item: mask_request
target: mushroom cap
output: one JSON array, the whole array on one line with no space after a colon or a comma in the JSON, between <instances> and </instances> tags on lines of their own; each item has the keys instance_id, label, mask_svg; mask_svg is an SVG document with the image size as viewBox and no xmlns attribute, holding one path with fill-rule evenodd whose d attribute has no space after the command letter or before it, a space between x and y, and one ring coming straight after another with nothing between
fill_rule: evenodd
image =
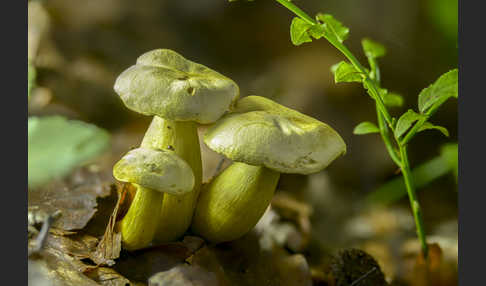
<instances>
[{"instance_id":1,"label":"mushroom cap","mask_svg":"<svg viewBox=\"0 0 486 286\"><path fill-rule=\"evenodd\" d=\"M123 182L127 182L139 185L146 188L175 195L181 195L192 191L195 183L195 179L192 170L189 165L174 152L169 150L159 150L144 148L137 148L130 151L121 158L113 167L113 174L116 179Z\"/></svg>"},{"instance_id":2,"label":"mushroom cap","mask_svg":"<svg viewBox=\"0 0 486 286\"><path fill-rule=\"evenodd\" d=\"M143 54L137 59L137 63L120 74L115 83L114 89L128 108L136 112L146 115L156 115L169 120L180 121L193 121L204 124L216 121L232 106L239 95L239 88L235 82L217 72L202 65L190 61L173 51L165 49L157 49Z\"/></svg>"},{"instance_id":3,"label":"mushroom cap","mask_svg":"<svg viewBox=\"0 0 486 286\"><path fill-rule=\"evenodd\" d=\"M208 129L204 137L204 142L213 150L235 161L242 162L252 165L264 166L270 169L283 173L289 173L308 174L317 172L325 168L335 159L346 152L346 145L338 133L327 124L288 108L263 97L255 96L249 96L238 101L235 108L235 113L227 114Z\"/></svg>"}]
</instances>

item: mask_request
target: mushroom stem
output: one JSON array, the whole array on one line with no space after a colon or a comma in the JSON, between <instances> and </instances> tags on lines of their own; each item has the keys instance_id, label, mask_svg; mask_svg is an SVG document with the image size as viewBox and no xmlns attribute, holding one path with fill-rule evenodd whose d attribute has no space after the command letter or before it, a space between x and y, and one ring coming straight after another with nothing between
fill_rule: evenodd
<instances>
[{"instance_id":1,"label":"mushroom stem","mask_svg":"<svg viewBox=\"0 0 486 286\"><path fill-rule=\"evenodd\" d=\"M257 223L264 213L270 203L280 177L280 173L269 169L265 167L249 165L241 162L235 162L226 169L210 182L210 184L204 187L198 200L192 226L192 230L206 239L212 242L221 242L234 240L242 236L251 230Z\"/></svg>"},{"instance_id":2,"label":"mushroom stem","mask_svg":"<svg viewBox=\"0 0 486 286\"><path fill-rule=\"evenodd\" d=\"M165 194L160 211L158 226L154 238L155 241L160 243L174 240L182 236L189 227L191 223L202 180L202 166L200 148L197 130L197 123L188 121L184 122L167 120L155 115L151 124L145 135L141 145L142 147L158 149L170 149L187 162L193 171L195 179L195 183L193 191L183 195L178 195Z\"/></svg>"},{"instance_id":3,"label":"mushroom stem","mask_svg":"<svg viewBox=\"0 0 486 286\"><path fill-rule=\"evenodd\" d=\"M149 246L154 236L157 226L159 212L160 214L161 203L163 199L163 193L139 186L140 185L133 184L137 187L137 191L128 211L121 222L121 230L123 245L126 250L135 250Z\"/></svg>"}]
</instances>

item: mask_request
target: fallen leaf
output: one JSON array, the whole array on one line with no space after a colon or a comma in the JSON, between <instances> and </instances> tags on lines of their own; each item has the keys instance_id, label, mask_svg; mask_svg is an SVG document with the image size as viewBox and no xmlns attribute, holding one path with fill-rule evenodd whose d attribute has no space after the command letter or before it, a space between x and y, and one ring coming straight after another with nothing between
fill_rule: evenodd
<instances>
[{"instance_id":1,"label":"fallen leaf","mask_svg":"<svg viewBox=\"0 0 486 286\"><path fill-rule=\"evenodd\" d=\"M111 268L105 267L99 267L87 270L84 274L96 282L100 285L107 286L128 286L145 285L138 283L134 283L129 280L121 275Z\"/></svg>"},{"instance_id":2,"label":"fallen leaf","mask_svg":"<svg viewBox=\"0 0 486 286\"><path fill-rule=\"evenodd\" d=\"M116 222L121 219L126 212L133 197L133 191L130 184L121 184L117 183L116 187L118 199L111 215L108 221L105 232L101 240L92 256L94 262L99 265L106 265L111 266L115 264L115 260L120 256L121 248L121 234L116 227Z\"/></svg>"},{"instance_id":3,"label":"fallen leaf","mask_svg":"<svg viewBox=\"0 0 486 286\"><path fill-rule=\"evenodd\" d=\"M110 190L108 182L102 180L97 173L89 171L87 168L80 168L74 172L71 176L63 180L54 181L45 186L35 189L29 189L28 194L28 207L34 207L48 214L52 214L58 210L61 211L61 216L53 223L53 227L59 228L65 230L70 230L83 229L97 210L97 203L96 199L99 197L104 197L110 194Z\"/></svg>"},{"instance_id":4,"label":"fallen leaf","mask_svg":"<svg viewBox=\"0 0 486 286\"><path fill-rule=\"evenodd\" d=\"M98 239L92 236L84 234L77 234L66 236L54 234L50 233L46 241L46 248L54 249L72 257L75 259L80 260L90 258L92 253L94 252L98 243Z\"/></svg>"},{"instance_id":5,"label":"fallen leaf","mask_svg":"<svg viewBox=\"0 0 486 286\"><path fill-rule=\"evenodd\" d=\"M46 248L36 257L29 258L29 268L32 266L33 270L29 272L29 281L36 282L28 285L37 285L37 279L41 279L42 283L47 283L44 285L65 286L76 286L80 285L91 286L100 286L95 282L82 273L88 266L84 265L82 262L66 254L59 250L50 248Z\"/></svg>"}]
</instances>

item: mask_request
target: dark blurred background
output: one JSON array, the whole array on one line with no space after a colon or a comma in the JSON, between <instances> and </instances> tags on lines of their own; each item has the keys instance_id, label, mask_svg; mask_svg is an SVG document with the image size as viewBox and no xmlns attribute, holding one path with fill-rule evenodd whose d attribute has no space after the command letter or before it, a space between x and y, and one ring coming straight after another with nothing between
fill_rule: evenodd
<instances>
[{"instance_id":1,"label":"dark blurred background","mask_svg":"<svg viewBox=\"0 0 486 286\"><path fill-rule=\"evenodd\" d=\"M224 0L134 0L48 0L41 1L49 17L48 27L36 53L35 64L38 69L38 86L48 89L49 93L40 104L43 108L35 108L36 100L32 100L30 113L36 115L59 113L98 125L115 134L128 130L134 134L130 143L137 145L151 118L140 116L124 107L112 88L117 75L134 63L137 57L147 51L158 48L173 49L187 58L210 67L231 78L240 85L241 96L254 95L266 96L327 123L341 134L348 146L347 155L335 161L323 174L308 177L289 175L282 176L279 188L294 193L296 197L305 197L298 192L317 185L317 192L326 192L321 188L331 188L333 192L358 205L365 195L396 176L396 168L388 157L381 139L377 135L357 136L352 134L353 127L363 120L376 122L373 102L359 84L335 84L329 69L344 57L324 40L296 47L290 42L289 27L293 15L275 1L266 0L229 2ZM380 61L383 86L406 97L404 107L390 110L396 117L409 108L417 109L417 94L442 74L457 66L457 0L294 0L296 4L311 15L321 12L332 14L350 28L350 38L345 42L362 63L366 63L360 44L362 37L369 37L387 46L387 55ZM457 141L457 101L450 100L433 118L432 122L446 127L452 133L449 139L436 132L424 132L410 144L410 162L415 166L439 154L439 146L444 143ZM457 197L455 179L448 175L429 185L420 192L426 223L430 225L457 217ZM29 25L43 20L40 12L29 8ZM408 201L405 197L397 203L407 209Z\"/></svg>"}]
</instances>

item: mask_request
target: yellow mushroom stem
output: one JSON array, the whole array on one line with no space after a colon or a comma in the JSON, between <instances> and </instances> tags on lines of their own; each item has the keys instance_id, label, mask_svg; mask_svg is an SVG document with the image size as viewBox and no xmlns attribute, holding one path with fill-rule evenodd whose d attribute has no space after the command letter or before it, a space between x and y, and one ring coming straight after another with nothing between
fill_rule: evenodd
<instances>
[{"instance_id":1,"label":"yellow mushroom stem","mask_svg":"<svg viewBox=\"0 0 486 286\"><path fill-rule=\"evenodd\" d=\"M174 121L168 120L155 116L145 135L141 145L143 147L157 149L168 149L172 150L181 158L186 161L191 168L195 178L195 182L193 191L183 195L173 195L165 193L161 204L158 225L154 237L154 241L160 243L172 241L178 238L184 234L191 224L196 202L198 197L202 179L202 166L199 141L197 130L197 123L188 121L184 122Z\"/></svg>"},{"instance_id":2,"label":"yellow mushroom stem","mask_svg":"<svg viewBox=\"0 0 486 286\"><path fill-rule=\"evenodd\" d=\"M123 247L128 250L135 250L149 246L152 240L157 227L158 218L163 198L163 193L133 184L137 187L137 191L128 211L121 222L121 230Z\"/></svg>"},{"instance_id":3,"label":"yellow mushroom stem","mask_svg":"<svg viewBox=\"0 0 486 286\"><path fill-rule=\"evenodd\" d=\"M280 173L269 169L265 167L254 166L239 162L235 162L226 169L209 183L202 191L198 200L192 226L192 230L206 239L215 243L234 240L248 233L257 223L264 213L270 203L280 177Z\"/></svg>"}]
</instances>

